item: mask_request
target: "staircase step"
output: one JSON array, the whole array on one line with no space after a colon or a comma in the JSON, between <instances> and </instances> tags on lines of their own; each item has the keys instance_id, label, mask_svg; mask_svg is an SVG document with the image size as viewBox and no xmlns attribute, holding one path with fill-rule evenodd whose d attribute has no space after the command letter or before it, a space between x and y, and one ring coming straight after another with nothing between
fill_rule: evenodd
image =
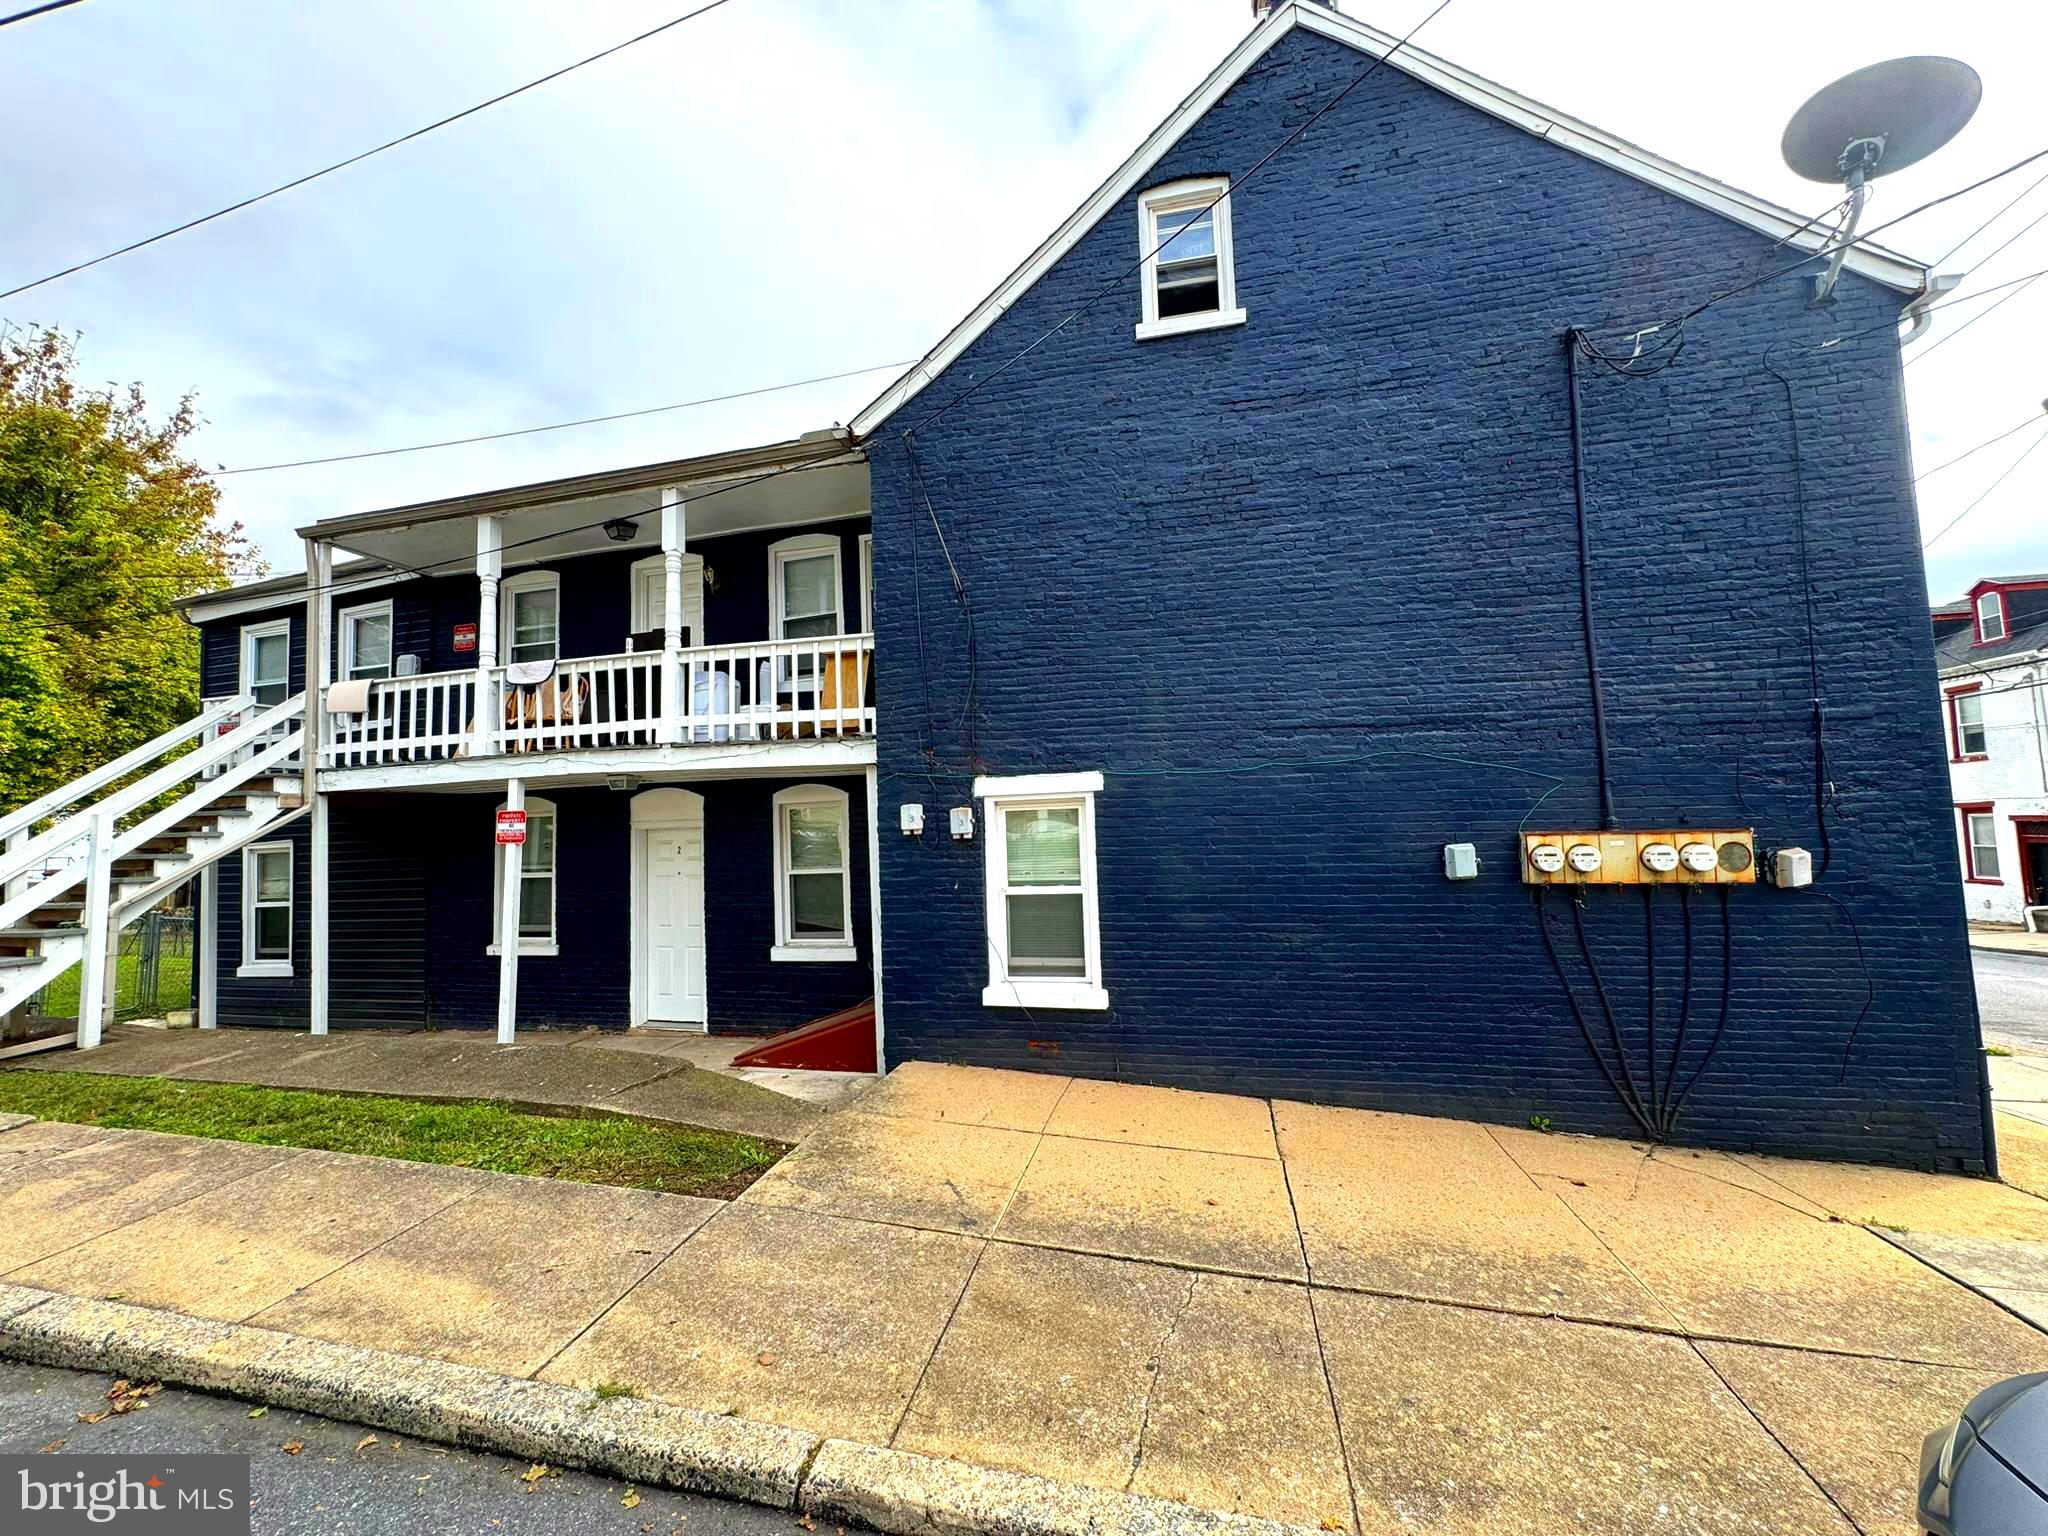
<instances>
[{"instance_id":1,"label":"staircase step","mask_svg":"<svg viewBox=\"0 0 2048 1536\"><path fill-rule=\"evenodd\" d=\"M22 954L20 955L0 955L0 970L28 968L42 963L43 957L39 954Z\"/></svg>"}]
</instances>

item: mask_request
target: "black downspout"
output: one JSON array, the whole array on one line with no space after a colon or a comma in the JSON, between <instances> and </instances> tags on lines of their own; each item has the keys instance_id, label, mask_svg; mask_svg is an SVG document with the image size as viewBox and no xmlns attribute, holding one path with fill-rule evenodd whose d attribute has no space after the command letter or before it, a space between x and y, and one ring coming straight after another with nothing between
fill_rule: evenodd
<instances>
[{"instance_id":1,"label":"black downspout","mask_svg":"<svg viewBox=\"0 0 2048 1536\"><path fill-rule=\"evenodd\" d=\"M1613 805L1602 687L1593 610L1590 535L1585 488L1584 455L1580 416L1579 364L1580 332L1574 327L1565 332L1568 363L1569 411L1576 513L1581 614L1590 690L1602 828L1613 829L1618 825Z\"/></svg>"}]
</instances>

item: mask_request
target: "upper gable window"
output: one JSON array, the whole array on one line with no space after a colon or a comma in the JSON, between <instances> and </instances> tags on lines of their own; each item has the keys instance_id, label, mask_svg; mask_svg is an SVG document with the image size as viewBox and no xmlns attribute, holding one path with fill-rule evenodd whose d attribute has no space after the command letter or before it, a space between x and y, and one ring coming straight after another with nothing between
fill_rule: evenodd
<instances>
[{"instance_id":1,"label":"upper gable window","mask_svg":"<svg viewBox=\"0 0 2048 1536\"><path fill-rule=\"evenodd\" d=\"M1140 243L1142 257L1142 319L1136 329L1138 340L1245 322L1245 312L1236 307L1228 182L1223 177L1174 183L1143 194L1139 199Z\"/></svg>"},{"instance_id":2,"label":"upper gable window","mask_svg":"<svg viewBox=\"0 0 2048 1536\"><path fill-rule=\"evenodd\" d=\"M2004 639L2007 633L2002 594L1996 590L1982 594L1977 600L1976 607L1978 623L1978 643L1989 643Z\"/></svg>"}]
</instances>

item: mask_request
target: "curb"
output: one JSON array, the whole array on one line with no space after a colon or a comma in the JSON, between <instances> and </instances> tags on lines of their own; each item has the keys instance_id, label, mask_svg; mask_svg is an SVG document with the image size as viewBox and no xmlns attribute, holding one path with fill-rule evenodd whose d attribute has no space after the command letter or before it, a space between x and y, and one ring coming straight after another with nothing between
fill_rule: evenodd
<instances>
[{"instance_id":1,"label":"curb","mask_svg":"<svg viewBox=\"0 0 2048 1536\"><path fill-rule=\"evenodd\" d=\"M167 1382L451 1444L791 1510L907 1536L1309 1536L1302 1527L902 1452L644 1399L600 1399L587 1391L418 1357L325 1342L254 1327L0 1283L0 1358Z\"/></svg>"}]
</instances>

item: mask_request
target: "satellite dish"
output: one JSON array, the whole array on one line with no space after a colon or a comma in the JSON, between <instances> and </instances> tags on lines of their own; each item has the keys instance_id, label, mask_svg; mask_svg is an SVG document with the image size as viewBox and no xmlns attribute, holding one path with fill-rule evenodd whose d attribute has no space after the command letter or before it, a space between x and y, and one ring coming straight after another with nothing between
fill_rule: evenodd
<instances>
[{"instance_id":1,"label":"satellite dish","mask_svg":"<svg viewBox=\"0 0 2048 1536\"><path fill-rule=\"evenodd\" d=\"M1975 70L1959 60L1922 55L1881 62L1848 74L1815 94L1791 117L1782 139L1782 153L1789 168L1808 180L1854 186L1915 164L1942 148L1971 120L1982 98L1982 83Z\"/></svg>"},{"instance_id":2,"label":"satellite dish","mask_svg":"<svg viewBox=\"0 0 2048 1536\"><path fill-rule=\"evenodd\" d=\"M1958 59L1918 55L1876 63L1842 77L1810 97L1789 120L1780 146L1787 165L1805 179L1842 185L1847 192L1848 214L1826 245L1833 252L1827 270L1815 279L1814 305L1826 304L1854 235L1872 180L1918 163L1946 145L1971 120L1982 98L1982 83L1975 70Z\"/></svg>"}]
</instances>

